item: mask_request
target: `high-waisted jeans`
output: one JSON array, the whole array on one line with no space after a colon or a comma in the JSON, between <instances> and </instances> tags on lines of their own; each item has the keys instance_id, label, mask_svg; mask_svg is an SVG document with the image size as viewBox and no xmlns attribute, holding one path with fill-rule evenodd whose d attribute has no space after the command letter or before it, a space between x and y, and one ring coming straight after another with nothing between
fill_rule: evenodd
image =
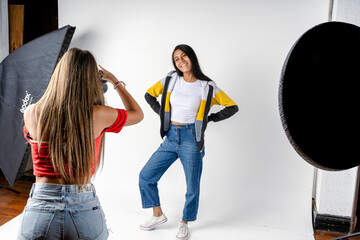
<instances>
[{"instance_id":1,"label":"high-waisted jeans","mask_svg":"<svg viewBox=\"0 0 360 240\"><path fill-rule=\"evenodd\" d=\"M21 223L19 227L18 240L33 240L38 239L51 240L70 239L103 240L108 238L108 232L106 223L104 213L101 207L93 185L89 184L80 187L77 185L67 185L40 183L34 183L30 192L30 196L22 216Z\"/></svg>"},{"instance_id":2,"label":"high-waisted jeans","mask_svg":"<svg viewBox=\"0 0 360 240\"><path fill-rule=\"evenodd\" d=\"M158 149L151 157L140 172L139 179L139 184L143 208L150 208L160 206L160 201L158 191L157 183L168 168L179 158L182 164L185 173L187 189L185 197L186 199L183 211L183 221L196 221L199 203L200 185L200 181L202 170L202 160L205 153L204 149L200 152L197 146L195 135L195 124L179 125L171 124L165 139Z\"/></svg>"}]
</instances>

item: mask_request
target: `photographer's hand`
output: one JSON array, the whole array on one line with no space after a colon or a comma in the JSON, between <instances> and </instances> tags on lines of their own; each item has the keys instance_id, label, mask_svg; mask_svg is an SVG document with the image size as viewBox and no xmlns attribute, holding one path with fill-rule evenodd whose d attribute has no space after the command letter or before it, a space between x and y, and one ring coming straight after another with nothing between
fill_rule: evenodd
<instances>
[{"instance_id":1,"label":"photographer's hand","mask_svg":"<svg viewBox=\"0 0 360 240\"><path fill-rule=\"evenodd\" d=\"M125 84L117 79L114 75L99 65L98 64L98 68L102 71L102 79L107 80L105 81L111 82L118 93L123 103L128 115L127 121L125 125L131 125L135 124L139 122L143 119L144 116L141 108L135 100L125 88Z\"/></svg>"},{"instance_id":2,"label":"photographer's hand","mask_svg":"<svg viewBox=\"0 0 360 240\"><path fill-rule=\"evenodd\" d=\"M112 83L114 85L118 83L118 81L116 77L110 72L103 68L102 66L98 65L99 70L102 72L102 79Z\"/></svg>"}]
</instances>

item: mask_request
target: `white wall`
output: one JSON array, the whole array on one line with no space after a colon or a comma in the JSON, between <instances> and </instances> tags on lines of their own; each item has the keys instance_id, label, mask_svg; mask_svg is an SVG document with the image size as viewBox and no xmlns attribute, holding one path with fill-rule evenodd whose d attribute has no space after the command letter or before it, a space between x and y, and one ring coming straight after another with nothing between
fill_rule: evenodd
<instances>
[{"instance_id":1,"label":"white wall","mask_svg":"<svg viewBox=\"0 0 360 240\"><path fill-rule=\"evenodd\" d=\"M0 63L9 53L9 35L8 30L9 32L8 23L8 1L6 0L0 0Z\"/></svg>"},{"instance_id":2,"label":"white wall","mask_svg":"<svg viewBox=\"0 0 360 240\"><path fill-rule=\"evenodd\" d=\"M317 212L320 214L326 214L330 215L348 217L352 217L354 213L353 211L356 210L356 203L353 199L357 198L357 189L358 167L356 167L351 169L343 171L337 172L324 171L319 169L317 174L316 195L315 201L316 201Z\"/></svg>"},{"instance_id":3,"label":"white wall","mask_svg":"<svg viewBox=\"0 0 360 240\"><path fill-rule=\"evenodd\" d=\"M354 218L356 208L356 204L358 183L357 184L358 176L358 167L356 167L345 171L333 172L318 170L318 174L316 188L316 197L315 199L318 213L339 216L351 217ZM360 26L360 2L357 0L334 0L331 21L338 21L350 23Z\"/></svg>"},{"instance_id":4,"label":"white wall","mask_svg":"<svg viewBox=\"0 0 360 240\"><path fill-rule=\"evenodd\" d=\"M360 2L356 0L334 0L333 9L332 20L337 21L341 21L351 23L360 26Z\"/></svg>"},{"instance_id":5,"label":"white wall","mask_svg":"<svg viewBox=\"0 0 360 240\"><path fill-rule=\"evenodd\" d=\"M121 218L121 211L150 215L150 210L142 210L138 184L138 174L142 167L161 142L159 131L159 120L145 101L143 97L148 88L172 69L171 53L176 44L185 43L193 47L197 54L203 71L214 80L239 106L240 112L227 121L208 124L205 141L206 147L198 222L204 221L259 229L305 233L311 235L312 231L311 216L311 198L313 167L300 158L288 141L281 125L278 108L278 90L281 68L292 45L304 32L315 25L327 21L329 4L328 0L277 0L273 1L257 0L226 0L222 1L208 0L191 1L147 0L120 1L116 0L97 1L93 0L60 0L59 5L59 27L69 24L77 27L71 46L90 50L94 53L99 63L110 70L128 85L128 89L138 101L145 113L145 118L138 126L126 127L119 135L109 134L106 141L106 165L95 181L105 212L109 217L115 210ZM180 219L185 196L185 178L180 163L176 161L159 183L162 206L168 217ZM109 88L106 96L109 106L122 107L113 89Z\"/></svg>"}]
</instances>

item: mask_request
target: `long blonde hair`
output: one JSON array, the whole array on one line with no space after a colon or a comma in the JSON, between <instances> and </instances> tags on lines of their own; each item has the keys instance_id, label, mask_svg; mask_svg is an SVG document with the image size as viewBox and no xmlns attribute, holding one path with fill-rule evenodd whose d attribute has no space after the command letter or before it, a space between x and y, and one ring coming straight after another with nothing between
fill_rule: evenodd
<instances>
[{"instance_id":1,"label":"long blonde hair","mask_svg":"<svg viewBox=\"0 0 360 240\"><path fill-rule=\"evenodd\" d=\"M58 63L53 73L48 86L44 94L35 106L35 112L38 113L37 136L40 146L42 142L48 142L49 149L49 153L55 171L60 173L66 184L83 184L89 182L91 176L92 160L96 171L103 162L103 158L101 157L99 161L100 164L96 164L95 138L93 128L93 105L104 105L104 99L103 92L99 78L96 61L94 57L89 51L72 48L65 53ZM104 147L103 138L99 155L102 156L103 151Z\"/></svg>"}]
</instances>

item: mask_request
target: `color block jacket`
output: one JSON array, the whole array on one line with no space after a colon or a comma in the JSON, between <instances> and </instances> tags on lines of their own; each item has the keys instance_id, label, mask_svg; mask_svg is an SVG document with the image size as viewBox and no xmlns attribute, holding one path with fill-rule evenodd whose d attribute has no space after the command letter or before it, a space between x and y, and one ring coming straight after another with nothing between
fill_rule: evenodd
<instances>
[{"instance_id":1,"label":"color block jacket","mask_svg":"<svg viewBox=\"0 0 360 240\"><path fill-rule=\"evenodd\" d=\"M202 85L202 98L195 122L196 141L197 141L199 150L202 151L204 144L204 134L208 121L213 121L215 122L223 120L232 116L238 111L238 107L235 102L216 86L215 81L201 81ZM165 136L169 129L171 120L171 115L170 96L175 84L179 77L175 71L171 71L166 77L158 82L146 91L145 98L148 103L155 112L160 115L161 124L160 129L160 133L162 138ZM208 116L210 109L214 104L226 106L225 108L218 112ZM162 93L161 104L157 101L157 97Z\"/></svg>"}]
</instances>

